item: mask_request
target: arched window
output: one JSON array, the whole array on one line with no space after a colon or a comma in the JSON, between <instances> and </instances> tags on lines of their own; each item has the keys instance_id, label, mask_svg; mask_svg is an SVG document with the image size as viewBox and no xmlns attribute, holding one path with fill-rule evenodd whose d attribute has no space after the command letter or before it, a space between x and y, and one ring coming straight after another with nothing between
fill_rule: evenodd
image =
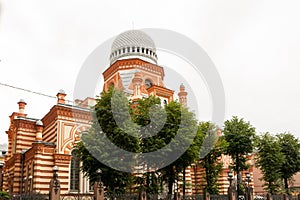
<instances>
[{"instance_id":1,"label":"arched window","mask_svg":"<svg viewBox=\"0 0 300 200\"><path fill-rule=\"evenodd\" d=\"M109 88L112 88L110 87L114 88L114 83L112 82L110 83L109 84Z\"/></svg>"},{"instance_id":2,"label":"arched window","mask_svg":"<svg viewBox=\"0 0 300 200\"><path fill-rule=\"evenodd\" d=\"M164 99L164 105L167 105L167 101L168 100Z\"/></svg>"},{"instance_id":3,"label":"arched window","mask_svg":"<svg viewBox=\"0 0 300 200\"><path fill-rule=\"evenodd\" d=\"M152 85L152 81L148 79L146 79L144 83L147 89L151 87Z\"/></svg>"},{"instance_id":4,"label":"arched window","mask_svg":"<svg viewBox=\"0 0 300 200\"><path fill-rule=\"evenodd\" d=\"M75 152L76 151L72 151L71 156L72 156L71 158L70 175L70 190L79 190L79 175L80 161Z\"/></svg>"}]
</instances>

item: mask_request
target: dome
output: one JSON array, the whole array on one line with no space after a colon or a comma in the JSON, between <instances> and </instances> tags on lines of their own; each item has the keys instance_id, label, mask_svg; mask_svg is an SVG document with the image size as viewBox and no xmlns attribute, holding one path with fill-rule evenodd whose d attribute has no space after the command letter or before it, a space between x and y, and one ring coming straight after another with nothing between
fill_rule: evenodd
<instances>
[{"instance_id":1,"label":"dome","mask_svg":"<svg viewBox=\"0 0 300 200\"><path fill-rule=\"evenodd\" d=\"M117 36L114 41L111 48L110 61L111 65L112 64L117 60L129 58L139 58L156 64L157 62L157 58L155 44L151 37L142 31L138 30L130 30L125 32L124 32Z\"/></svg>"}]
</instances>

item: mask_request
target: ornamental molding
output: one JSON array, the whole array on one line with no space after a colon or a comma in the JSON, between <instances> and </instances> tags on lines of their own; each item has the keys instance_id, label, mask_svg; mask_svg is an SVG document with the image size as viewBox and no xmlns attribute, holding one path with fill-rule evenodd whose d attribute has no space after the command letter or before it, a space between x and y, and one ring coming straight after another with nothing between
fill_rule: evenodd
<instances>
[{"instance_id":1,"label":"ornamental molding","mask_svg":"<svg viewBox=\"0 0 300 200\"><path fill-rule=\"evenodd\" d=\"M54 160L55 164L69 164L71 159L71 155L63 154L54 154Z\"/></svg>"},{"instance_id":2,"label":"ornamental molding","mask_svg":"<svg viewBox=\"0 0 300 200\"><path fill-rule=\"evenodd\" d=\"M162 77L164 77L164 71L163 67L147 62L137 58L132 58L134 59L119 60L112 64L108 69L103 72L104 80L106 80L110 77L115 73L120 70L135 69L139 69L151 72L161 76Z\"/></svg>"}]
</instances>

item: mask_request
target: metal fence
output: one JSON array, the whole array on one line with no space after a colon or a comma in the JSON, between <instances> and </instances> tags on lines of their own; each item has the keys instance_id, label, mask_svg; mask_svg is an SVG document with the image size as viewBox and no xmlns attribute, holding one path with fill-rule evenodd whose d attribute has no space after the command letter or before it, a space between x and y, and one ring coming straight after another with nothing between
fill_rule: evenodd
<instances>
[{"instance_id":1,"label":"metal fence","mask_svg":"<svg viewBox=\"0 0 300 200\"><path fill-rule=\"evenodd\" d=\"M228 195L210 195L210 200L228 200L228 198L229 200Z\"/></svg>"},{"instance_id":2,"label":"metal fence","mask_svg":"<svg viewBox=\"0 0 300 200\"><path fill-rule=\"evenodd\" d=\"M94 200L94 194L86 193L68 193L66 194L61 194L60 196L60 200Z\"/></svg>"},{"instance_id":3,"label":"metal fence","mask_svg":"<svg viewBox=\"0 0 300 200\"><path fill-rule=\"evenodd\" d=\"M10 200L49 200L49 195L47 194L32 193L30 194L14 195L10 196Z\"/></svg>"},{"instance_id":4,"label":"metal fence","mask_svg":"<svg viewBox=\"0 0 300 200\"><path fill-rule=\"evenodd\" d=\"M110 194L106 193L105 196L105 200L139 200L140 194ZM147 200L171 200L175 199L175 195L174 194L170 195L154 194L146 194L147 198ZM188 195L182 196L183 195L179 196L178 200L203 200L203 195ZM220 198L216 198L213 200L226 200L228 199Z\"/></svg>"},{"instance_id":5,"label":"metal fence","mask_svg":"<svg viewBox=\"0 0 300 200\"><path fill-rule=\"evenodd\" d=\"M123 200L137 200L139 199L139 195L137 194L115 194L105 193L104 199L107 200L120 200L118 199Z\"/></svg>"},{"instance_id":6,"label":"metal fence","mask_svg":"<svg viewBox=\"0 0 300 200\"><path fill-rule=\"evenodd\" d=\"M10 200L49 200L49 195L47 194L32 193L30 194L14 195L10 196ZM94 200L94 195L89 193L68 193L66 194L61 194L60 196L60 200ZM129 194L115 194L105 193L104 199L107 200L139 200L140 198L140 194L135 193ZM169 195L147 194L147 200L171 200L175 199L175 194ZM204 196L202 195L184 195L186 196L180 195L182 196L179 196L178 200L204 200ZM210 200L229 200L228 195L210 195ZM254 194L253 197L254 200L268 200L267 195L268 194ZM276 195L272 195L272 200L285 200L284 196L283 194L280 194ZM300 196L296 195L289 195L288 198L290 200L300 200Z\"/></svg>"},{"instance_id":7,"label":"metal fence","mask_svg":"<svg viewBox=\"0 0 300 200\"><path fill-rule=\"evenodd\" d=\"M10 198L10 200L49 200L49 194L45 194L33 193L35 194L30 194L16 195L12 195ZM66 194L61 194L60 196L60 200L94 200L94 195L92 194L85 194L79 193L81 194L75 193L77 194L72 193L68 193Z\"/></svg>"},{"instance_id":8,"label":"metal fence","mask_svg":"<svg viewBox=\"0 0 300 200\"><path fill-rule=\"evenodd\" d=\"M268 200L268 198L267 194L263 193L265 194L259 193L255 193L253 197L254 200ZM285 198L284 194L274 194L276 195L271 195L272 199L273 200L285 200ZM289 195L288 198L290 200L300 200L299 195Z\"/></svg>"}]
</instances>

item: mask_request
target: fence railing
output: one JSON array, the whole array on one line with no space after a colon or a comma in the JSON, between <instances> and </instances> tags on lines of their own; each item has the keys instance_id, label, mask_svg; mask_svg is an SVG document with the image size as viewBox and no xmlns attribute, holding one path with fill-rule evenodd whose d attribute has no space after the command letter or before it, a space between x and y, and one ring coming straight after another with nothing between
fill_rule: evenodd
<instances>
[{"instance_id":1,"label":"fence railing","mask_svg":"<svg viewBox=\"0 0 300 200\"><path fill-rule=\"evenodd\" d=\"M264 194L259 193L255 193L253 197L254 200L268 200L268 195L264 193ZM271 200L285 200L285 194L276 194L275 195L271 195L269 196L273 199ZM288 200L300 200L300 196L298 195L289 195L287 196Z\"/></svg>"},{"instance_id":2,"label":"fence railing","mask_svg":"<svg viewBox=\"0 0 300 200\"><path fill-rule=\"evenodd\" d=\"M49 195L47 194L32 193L30 194L14 195L10 196L10 200L49 200Z\"/></svg>"},{"instance_id":3,"label":"fence railing","mask_svg":"<svg viewBox=\"0 0 300 200\"><path fill-rule=\"evenodd\" d=\"M147 198L147 200L175 200L173 199L180 200L204 200L204 196L202 195L179 195L176 199L174 194L170 195L148 194L146 194ZM30 194L14 195L10 196L10 200L49 200L49 195L47 194L32 193ZM60 200L94 200L94 194L86 193L69 193L65 194L60 194ZM131 194L112 194L106 193L104 197L105 200L139 200L140 198L140 194L133 193ZM210 200L229 200L228 195L210 195ZM253 200L268 200L268 198L267 194L254 194L253 196ZM272 199L273 200L286 200L284 195L283 194L279 194L277 195L271 195ZM290 195L288 196L288 200L300 200L300 196L298 195Z\"/></svg>"},{"instance_id":4,"label":"fence railing","mask_svg":"<svg viewBox=\"0 0 300 200\"><path fill-rule=\"evenodd\" d=\"M94 194L86 193L68 193L66 194L61 194L60 196L60 200L94 200Z\"/></svg>"}]
</instances>

